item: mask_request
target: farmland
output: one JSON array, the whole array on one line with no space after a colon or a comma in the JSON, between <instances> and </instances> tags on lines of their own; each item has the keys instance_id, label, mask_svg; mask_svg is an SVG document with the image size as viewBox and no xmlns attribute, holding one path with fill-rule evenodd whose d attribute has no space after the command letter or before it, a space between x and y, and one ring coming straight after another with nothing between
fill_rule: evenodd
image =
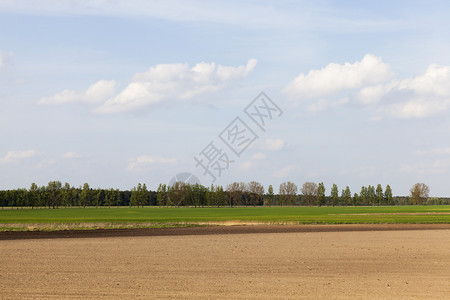
<instances>
[{"instance_id":1,"label":"farmland","mask_svg":"<svg viewBox=\"0 0 450 300\"><path fill-rule=\"evenodd\" d=\"M0 210L0 230L41 230L109 228L134 227L163 227L192 226L210 224L220 225L233 222L249 224L253 223L276 224L400 224L408 223L423 224L437 224L450 223L450 206L386 206L382 207L245 207L223 208L161 207L145 207L81 208L77 207L54 209L8 209Z\"/></svg>"},{"instance_id":2,"label":"farmland","mask_svg":"<svg viewBox=\"0 0 450 300\"><path fill-rule=\"evenodd\" d=\"M371 231L243 234L87 238L65 239L29 239L0 241L0 257L2 261L0 290L4 299L63 299L67 298L100 299L129 299L133 298L154 299L319 299L341 298L374 299L446 299L450 292L448 281L450 274L449 246L450 230L400 230L396 231Z\"/></svg>"}]
</instances>

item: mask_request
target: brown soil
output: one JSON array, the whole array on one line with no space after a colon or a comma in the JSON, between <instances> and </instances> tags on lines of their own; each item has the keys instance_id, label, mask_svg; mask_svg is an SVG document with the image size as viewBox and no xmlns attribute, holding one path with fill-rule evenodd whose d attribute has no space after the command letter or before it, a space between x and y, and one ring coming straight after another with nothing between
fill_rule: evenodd
<instances>
[{"instance_id":1,"label":"brown soil","mask_svg":"<svg viewBox=\"0 0 450 300\"><path fill-rule=\"evenodd\" d=\"M0 231L0 240L33 239L66 238L87 238L110 237L149 236L197 235L237 234L274 233L314 232L331 232L354 231L381 231L404 230L431 230L450 229L450 224L361 224L317 225L252 225L248 224L244 226L235 225L231 226L217 226L195 227L165 228L141 228L78 230L39 231Z\"/></svg>"},{"instance_id":2,"label":"brown soil","mask_svg":"<svg viewBox=\"0 0 450 300\"><path fill-rule=\"evenodd\" d=\"M59 238L21 239L0 241L0 296L6 299L41 298L74 298L213 299L380 298L419 298L437 299L448 298L450 294L450 225L346 225L332 226L324 225L310 226L243 226L159 229L146 231L142 236L129 236L109 237L112 233L94 236L87 233L90 238ZM80 233L70 232L71 237L80 237Z\"/></svg>"}]
</instances>

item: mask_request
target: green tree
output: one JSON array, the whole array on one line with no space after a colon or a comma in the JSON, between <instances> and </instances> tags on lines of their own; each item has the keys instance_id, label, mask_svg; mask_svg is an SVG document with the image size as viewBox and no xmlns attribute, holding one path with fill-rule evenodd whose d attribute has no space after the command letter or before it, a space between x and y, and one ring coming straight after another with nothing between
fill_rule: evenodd
<instances>
[{"instance_id":1,"label":"green tree","mask_svg":"<svg viewBox=\"0 0 450 300\"><path fill-rule=\"evenodd\" d=\"M378 184L376 190L376 199L377 205L381 205L385 204L384 201L384 195L383 190L381 184Z\"/></svg>"},{"instance_id":2,"label":"green tree","mask_svg":"<svg viewBox=\"0 0 450 300\"><path fill-rule=\"evenodd\" d=\"M61 197L61 193L62 185L60 181L50 181L47 186L47 188L49 199L49 209L51 205L51 208L52 206L54 210L56 208L60 205Z\"/></svg>"},{"instance_id":3,"label":"green tree","mask_svg":"<svg viewBox=\"0 0 450 300\"><path fill-rule=\"evenodd\" d=\"M367 195L366 193L367 200L369 205L373 206L375 204L376 200L376 196L375 187L370 185L369 185L367 189Z\"/></svg>"},{"instance_id":4,"label":"green tree","mask_svg":"<svg viewBox=\"0 0 450 300\"><path fill-rule=\"evenodd\" d=\"M206 188L203 186L197 183L191 186L191 194L192 198L191 203L194 204L195 207L204 205L206 201Z\"/></svg>"},{"instance_id":5,"label":"green tree","mask_svg":"<svg viewBox=\"0 0 450 300\"><path fill-rule=\"evenodd\" d=\"M133 187L131 190L131 195L129 205L130 207L134 206L138 206L138 192L137 187Z\"/></svg>"},{"instance_id":6,"label":"green tree","mask_svg":"<svg viewBox=\"0 0 450 300\"><path fill-rule=\"evenodd\" d=\"M345 189L346 190L342 190L342 200L344 205L347 206L351 204L351 200L352 198L350 189L347 185Z\"/></svg>"},{"instance_id":7,"label":"green tree","mask_svg":"<svg viewBox=\"0 0 450 300\"><path fill-rule=\"evenodd\" d=\"M159 184L157 191L157 204L161 207L166 205L166 185L164 184Z\"/></svg>"},{"instance_id":8,"label":"green tree","mask_svg":"<svg viewBox=\"0 0 450 300\"><path fill-rule=\"evenodd\" d=\"M169 199L173 206L174 205L179 206L188 205L188 200L190 197L190 185L183 182L176 182L170 187L169 192Z\"/></svg>"},{"instance_id":9,"label":"green tree","mask_svg":"<svg viewBox=\"0 0 450 300\"><path fill-rule=\"evenodd\" d=\"M61 192L62 196L62 205L67 206L71 206L72 204L73 197L72 193L72 189L69 183L65 182Z\"/></svg>"},{"instance_id":10,"label":"green tree","mask_svg":"<svg viewBox=\"0 0 450 300\"><path fill-rule=\"evenodd\" d=\"M326 190L323 182L322 182L318 184L317 195L316 200L317 198L317 204L319 207L325 204L326 200L325 192Z\"/></svg>"},{"instance_id":11,"label":"green tree","mask_svg":"<svg viewBox=\"0 0 450 300\"><path fill-rule=\"evenodd\" d=\"M93 194L93 197L96 208L99 206L102 206L104 196L103 195L103 190L101 188L96 188Z\"/></svg>"},{"instance_id":12,"label":"green tree","mask_svg":"<svg viewBox=\"0 0 450 300\"><path fill-rule=\"evenodd\" d=\"M333 207L337 205L339 201L339 195L338 188L336 184L333 184L332 188L331 189L331 197L332 205Z\"/></svg>"},{"instance_id":13,"label":"green tree","mask_svg":"<svg viewBox=\"0 0 450 300\"><path fill-rule=\"evenodd\" d=\"M139 205L141 205L143 207L148 204L149 193L147 187L145 183L142 186L142 187L139 194Z\"/></svg>"},{"instance_id":14,"label":"green tree","mask_svg":"<svg viewBox=\"0 0 450 300\"><path fill-rule=\"evenodd\" d=\"M119 189L116 189L115 192L114 202L116 206L120 206L122 200L121 193Z\"/></svg>"},{"instance_id":15,"label":"green tree","mask_svg":"<svg viewBox=\"0 0 450 300\"><path fill-rule=\"evenodd\" d=\"M218 206L224 206L225 204L225 193L223 187L219 185L220 186L216 186L214 195L215 201L216 202Z\"/></svg>"},{"instance_id":16,"label":"green tree","mask_svg":"<svg viewBox=\"0 0 450 300\"><path fill-rule=\"evenodd\" d=\"M209 206L214 206L216 205L215 198L215 188L213 184L211 184L211 185L208 189L207 187L206 196L206 205Z\"/></svg>"},{"instance_id":17,"label":"green tree","mask_svg":"<svg viewBox=\"0 0 450 300\"><path fill-rule=\"evenodd\" d=\"M361 205L368 205L367 194L368 194L367 189L365 186L362 186L361 189L360 194L359 196Z\"/></svg>"},{"instance_id":18,"label":"green tree","mask_svg":"<svg viewBox=\"0 0 450 300\"><path fill-rule=\"evenodd\" d=\"M92 195L90 187L88 183L84 183L83 186L80 196L80 204L85 208L86 206L91 204L92 199Z\"/></svg>"},{"instance_id":19,"label":"green tree","mask_svg":"<svg viewBox=\"0 0 450 300\"><path fill-rule=\"evenodd\" d=\"M267 203L269 206L273 206L274 204L274 195L273 186L271 185L270 184L268 188L267 199Z\"/></svg>"},{"instance_id":20,"label":"green tree","mask_svg":"<svg viewBox=\"0 0 450 300\"><path fill-rule=\"evenodd\" d=\"M353 206L357 206L359 203L359 197L357 193L354 193L353 200Z\"/></svg>"},{"instance_id":21,"label":"green tree","mask_svg":"<svg viewBox=\"0 0 450 300\"><path fill-rule=\"evenodd\" d=\"M39 188L36 183L33 182L30 187L29 191L29 195L28 200L29 198L29 203L28 205L32 207L33 210L33 207L38 205L39 195Z\"/></svg>"},{"instance_id":22,"label":"green tree","mask_svg":"<svg viewBox=\"0 0 450 300\"><path fill-rule=\"evenodd\" d=\"M422 183L417 183L413 185L413 186L410 190L412 203L414 204L421 205L426 201L429 196L430 189L429 188L426 184Z\"/></svg>"},{"instance_id":23,"label":"green tree","mask_svg":"<svg viewBox=\"0 0 450 300\"><path fill-rule=\"evenodd\" d=\"M115 192L113 188L111 188L105 191L104 205L108 206L109 207L114 205L115 203Z\"/></svg>"},{"instance_id":24,"label":"green tree","mask_svg":"<svg viewBox=\"0 0 450 300\"><path fill-rule=\"evenodd\" d=\"M386 205L387 203L387 205L391 205L395 204L393 202L393 198L392 191L390 185L387 185L385 189L384 197Z\"/></svg>"}]
</instances>

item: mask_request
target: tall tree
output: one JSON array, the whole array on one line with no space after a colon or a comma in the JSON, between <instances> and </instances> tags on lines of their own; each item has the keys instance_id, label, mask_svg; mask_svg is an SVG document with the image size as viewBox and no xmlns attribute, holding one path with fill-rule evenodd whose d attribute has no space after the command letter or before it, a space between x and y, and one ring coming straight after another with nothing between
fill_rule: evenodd
<instances>
[{"instance_id":1,"label":"tall tree","mask_svg":"<svg viewBox=\"0 0 450 300\"><path fill-rule=\"evenodd\" d=\"M325 192L326 190L323 182L319 183L317 191L317 204L319 207L325 204L326 200Z\"/></svg>"},{"instance_id":2,"label":"tall tree","mask_svg":"<svg viewBox=\"0 0 450 300\"><path fill-rule=\"evenodd\" d=\"M206 205L209 206L214 206L216 205L215 198L215 188L213 184L211 184L211 185L206 191Z\"/></svg>"},{"instance_id":3,"label":"tall tree","mask_svg":"<svg viewBox=\"0 0 450 300\"><path fill-rule=\"evenodd\" d=\"M260 205L262 202L264 194L264 188L261 183L254 181L252 181L248 183L247 189L250 194L251 204L252 206Z\"/></svg>"},{"instance_id":4,"label":"tall tree","mask_svg":"<svg viewBox=\"0 0 450 300\"><path fill-rule=\"evenodd\" d=\"M304 202L305 205L310 205L310 206L314 204L314 201L317 195L318 187L316 183L312 182L305 182L302 186L301 191L303 196L302 198Z\"/></svg>"},{"instance_id":5,"label":"tall tree","mask_svg":"<svg viewBox=\"0 0 450 300\"><path fill-rule=\"evenodd\" d=\"M104 194L103 196L104 192L103 189L99 188L96 188L93 194L94 203L97 209L98 206L102 206L103 202Z\"/></svg>"},{"instance_id":6,"label":"tall tree","mask_svg":"<svg viewBox=\"0 0 450 300\"><path fill-rule=\"evenodd\" d=\"M114 197L115 192L113 188L112 188L105 190L104 201L104 205L108 206L109 207L115 204Z\"/></svg>"},{"instance_id":7,"label":"tall tree","mask_svg":"<svg viewBox=\"0 0 450 300\"><path fill-rule=\"evenodd\" d=\"M133 187L131 190L131 195L129 205L130 207L134 206L138 206L138 191L137 187Z\"/></svg>"},{"instance_id":8,"label":"tall tree","mask_svg":"<svg viewBox=\"0 0 450 300\"><path fill-rule=\"evenodd\" d=\"M225 206L226 204L224 189L221 185L217 185L219 186L216 186L214 194L214 200L218 207L219 206Z\"/></svg>"},{"instance_id":9,"label":"tall tree","mask_svg":"<svg viewBox=\"0 0 450 300\"><path fill-rule=\"evenodd\" d=\"M429 195L430 189L426 184L422 183L417 183L413 185L413 186L410 190L412 202L414 204L421 205L428 199Z\"/></svg>"},{"instance_id":10,"label":"tall tree","mask_svg":"<svg viewBox=\"0 0 450 300\"><path fill-rule=\"evenodd\" d=\"M267 198L267 203L269 206L273 206L274 204L274 196L275 198L274 194L273 187L272 185L269 185L268 189Z\"/></svg>"},{"instance_id":11,"label":"tall tree","mask_svg":"<svg viewBox=\"0 0 450 300\"><path fill-rule=\"evenodd\" d=\"M331 189L331 196L332 206L336 206L339 202L339 195L338 188L336 184L333 184L332 188Z\"/></svg>"},{"instance_id":12,"label":"tall tree","mask_svg":"<svg viewBox=\"0 0 450 300\"><path fill-rule=\"evenodd\" d=\"M387 205L391 205L395 204L393 202L393 198L392 191L390 185L387 185L385 189L384 197L386 205L387 203Z\"/></svg>"},{"instance_id":13,"label":"tall tree","mask_svg":"<svg viewBox=\"0 0 450 300\"><path fill-rule=\"evenodd\" d=\"M165 206L166 204L166 185L164 184L159 184L157 191L157 202L158 206Z\"/></svg>"},{"instance_id":14,"label":"tall tree","mask_svg":"<svg viewBox=\"0 0 450 300\"><path fill-rule=\"evenodd\" d=\"M353 202L353 206L357 206L359 203L359 197L357 193L354 193L353 200L352 198Z\"/></svg>"},{"instance_id":15,"label":"tall tree","mask_svg":"<svg viewBox=\"0 0 450 300\"><path fill-rule=\"evenodd\" d=\"M368 194L367 189L365 186L362 186L361 189L360 194L359 196L361 205L368 205L367 194Z\"/></svg>"},{"instance_id":16,"label":"tall tree","mask_svg":"<svg viewBox=\"0 0 450 300\"><path fill-rule=\"evenodd\" d=\"M243 201L244 199L244 195L243 195L246 190L246 186L245 183L233 182L233 183L228 185L226 188L227 193L228 197L228 201L230 206L231 207L235 205L242 205L244 202L246 206L248 205L248 201Z\"/></svg>"},{"instance_id":17,"label":"tall tree","mask_svg":"<svg viewBox=\"0 0 450 300\"><path fill-rule=\"evenodd\" d=\"M30 187L29 191L29 195L28 200L29 198L29 203L28 205L32 207L33 210L33 207L38 205L39 191L39 189L36 183L33 182Z\"/></svg>"},{"instance_id":18,"label":"tall tree","mask_svg":"<svg viewBox=\"0 0 450 300\"><path fill-rule=\"evenodd\" d=\"M122 198L121 193L119 189L116 189L114 195L114 202L116 206L120 206L122 201Z\"/></svg>"},{"instance_id":19,"label":"tall tree","mask_svg":"<svg viewBox=\"0 0 450 300\"><path fill-rule=\"evenodd\" d=\"M384 195L383 190L381 184L378 184L376 190L376 199L377 205L382 205L386 204L384 202Z\"/></svg>"},{"instance_id":20,"label":"tall tree","mask_svg":"<svg viewBox=\"0 0 450 300\"><path fill-rule=\"evenodd\" d=\"M279 191L280 201L281 207L283 204L287 205L291 205L291 206L296 204L296 197L298 189L297 185L294 185L296 184L289 181L281 184L280 185Z\"/></svg>"},{"instance_id":21,"label":"tall tree","mask_svg":"<svg viewBox=\"0 0 450 300\"><path fill-rule=\"evenodd\" d=\"M80 196L80 204L84 207L91 204L92 195L90 187L88 183L84 183L83 186Z\"/></svg>"},{"instance_id":22,"label":"tall tree","mask_svg":"<svg viewBox=\"0 0 450 300\"><path fill-rule=\"evenodd\" d=\"M373 206L376 201L376 196L375 187L370 185L367 188L367 193L366 195L368 203Z\"/></svg>"},{"instance_id":23,"label":"tall tree","mask_svg":"<svg viewBox=\"0 0 450 300\"><path fill-rule=\"evenodd\" d=\"M149 197L149 193L146 185L145 182L142 186L140 193L139 201L139 205L143 207L148 204Z\"/></svg>"},{"instance_id":24,"label":"tall tree","mask_svg":"<svg viewBox=\"0 0 450 300\"><path fill-rule=\"evenodd\" d=\"M347 185L345 189L346 190L342 190L342 198L343 204L347 206L351 204L351 200L352 198L350 189Z\"/></svg>"},{"instance_id":25,"label":"tall tree","mask_svg":"<svg viewBox=\"0 0 450 300\"><path fill-rule=\"evenodd\" d=\"M173 205L178 206L183 206L189 205L190 193L191 193L190 189L190 185L186 183L177 181L179 182L176 182L170 187L169 192L169 198Z\"/></svg>"},{"instance_id":26,"label":"tall tree","mask_svg":"<svg viewBox=\"0 0 450 300\"><path fill-rule=\"evenodd\" d=\"M62 185L60 181L50 181L47 186L47 189L50 203L49 203L54 209L56 208L60 205L61 197L61 193Z\"/></svg>"}]
</instances>

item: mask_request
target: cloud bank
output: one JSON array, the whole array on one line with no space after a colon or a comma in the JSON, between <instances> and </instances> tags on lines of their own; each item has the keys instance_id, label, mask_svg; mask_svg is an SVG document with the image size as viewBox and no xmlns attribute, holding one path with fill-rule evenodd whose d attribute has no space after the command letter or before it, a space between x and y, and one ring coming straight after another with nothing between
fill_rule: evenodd
<instances>
[{"instance_id":1,"label":"cloud bank","mask_svg":"<svg viewBox=\"0 0 450 300\"><path fill-rule=\"evenodd\" d=\"M144 72L135 74L128 85L115 95L116 81L99 80L84 91L65 90L52 96L41 98L38 103L42 105L55 105L73 103L101 104L95 108L94 112L102 114L116 113L135 110L166 101L185 102L203 94L219 91L232 82L244 78L253 71L257 64L257 59L250 59L247 64L236 67L219 65L214 62L209 63L201 62L191 67L187 64L159 64Z\"/></svg>"},{"instance_id":2,"label":"cloud bank","mask_svg":"<svg viewBox=\"0 0 450 300\"><path fill-rule=\"evenodd\" d=\"M382 59L371 54L367 54L360 62L339 64L332 63L319 70L312 70L305 74L301 74L288 84L283 91L292 101L300 102L314 100L313 104L309 105L309 111L318 112L329 108L351 103L374 108L374 121L387 116L402 119L416 119L434 116L448 111L450 107L450 67L431 64L422 75L405 79L396 77L389 64L384 63Z\"/></svg>"},{"instance_id":3,"label":"cloud bank","mask_svg":"<svg viewBox=\"0 0 450 300\"><path fill-rule=\"evenodd\" d=\"M108 80L101 80L91 85L86 91L76 91L67 89L59 93L49 97L44 97L40 99L38 103L44 105L54 105L72 103L78 103L97 104L103 101L114 94L116 84L114 80L106 81Z\"/></svg>"},{"instance_id":4,"label":"cloud bank","mask_svg":"<svg viewBox=\"0 0 450 300\"><path fill-rule=\"evenodd\" d=\"M116 96L108 100L94 111L100 113L114 113L138 109L153 104L168 100L177 101L186 101L204 93L215 92L225 87L229 82L246 77L254 69L257 64L256 59L250 59L246 65L235 67L218 65L214 62L210 63L201 62L191 67L187 64L160 64L150 68L148 71L136 74L132 79L131 83L126 87Z\"/></svg>"},{"instance_id":5,"label":"cloud bank","mask_svg":"<svg viewBox=\"0 0 450 300\"><path fill-rule=\"evenodd\" d=\"M307 74L302 73L293 80L288 85L284 90L288 97L292 99L313 98L320 98L330 96L345 90L349 90L359 88L368 85L384 82L393 75L389 65L383 62L381 58L368 53L363 59L352 64L348 62L342 65L334 63L331 63L325 67L319 70L312 70Z\"/></svg>"},{"instance_id":6,"label":"cloud bank","mask_svg":"<svg viewBox=\"0 0 450 300\"><path fill-rule=\"evenodd\" d=\"M0 52L0 70L4 68L6 66L7 62L11 60L13 56L13 53L11 52Z\"/></svg>"},{"instance_id":7,"label":"cloud bank","mask_svg":"<svg viewBox=\"0 0 450 300\"><path fill-rule=\"evenodd\" d=\"M22 160L34 157L36 155L36 151L31 149L30 150L18 151L10 151L2 158L0 158L0 164L5 164L18 162Z\"/></svg>"}]
</instances>

